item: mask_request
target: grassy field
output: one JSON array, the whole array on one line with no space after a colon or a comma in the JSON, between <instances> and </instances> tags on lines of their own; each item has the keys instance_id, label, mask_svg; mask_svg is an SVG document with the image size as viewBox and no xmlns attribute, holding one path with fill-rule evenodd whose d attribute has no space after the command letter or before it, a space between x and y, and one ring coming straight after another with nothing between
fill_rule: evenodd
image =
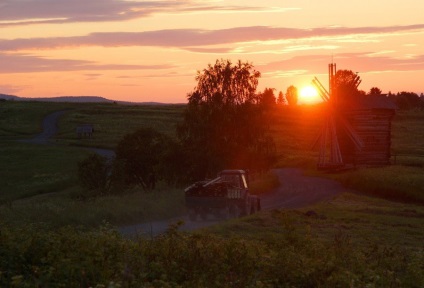
<instances>
[{"instance_id":1,"label":"grassy field","mask_svg":"<svg viewBox=\"0 0 424 288\"><path fill-rule=\"evenodd\" d=\"M0 112L0 158L3 172L0 178L0 184L5 188L0 195L0 202L5 204L0 213L13 213L20 207L15 201L30 203L23 206L26 211L27 219L31 219L45 207L45 215L55 215L44 205L38 205L39 196L45 195L43 202L49 202L48 207L60 206L55 210L65 211L71 217L62 217L54 216L57 225L68 223L101 223L102 219L117 223L132 222L140 216L136 211L132 216L127 211L135 211L143 204L139 201L122 201L130 208L108 212L93 213L97 217L91 217L85 212L88 221L84 221L84 213L73 217L77 210L95 210L96 204L79 203L72 196L82 192L76 177L76 164L91 152L83 147L99 147L113 149L122 136L141 127L152 127L170 136L175 136L175 126L182 118L183 105L133 106L110 104L29 103L8 101L0 103ZM347 187L356 189L370 195L402 201L424 203L424 189L423 164L421 154L424 148L424 111L399 111L393 121L393 154L392 161L395 165L389 167L360 169L334 175L323 174L315 169L317 153L312 147L321 126L322 116L319 107L304 106L295 108L285 107L277 109L271 113L272 125L272 132L275 138L279 157L277 167L301 167L308 173L334 178L344 183ZM31 145L17 142L18 139L30 138L40 131L43 117L52 112L60 110L66 111L59 121L59 132L53 140L54 146ZM78 139L75 129L79 124L89 123L94 125L95 130L93 138ZM254 186L253 190L263 190L275 186L274 179L269 179ZM133 193L133 197L143 199L144 192L140 190ZM183 206L174 209L174 213L182 212ZM176 193L182 199L182 192L176 188ZM38 207L33 213L30 207ZM15 207L12 212L6 207ZM21 220L26 217L16 217Z\"/></svg>"},{"instance_id":2,"label":"grassy field","mask_svg":"<svg viewBox=\"0 0 424 288\"><path fill-rule=\"evenodd\" d=\"M68 145L98 147L110 149L114 149L121 138L126 134L133 132L137 129L151 127L160 132L175 138L175 129L176 125L181 118L184 105L149 105L133 106L110 104L89 104L89 105L68 111L61 119L59 123L59 132L56 138L57 142ZM76 127L82 124L92 124L94 127L94 137L79 139L76 134Z\"/></svg>"},{"instance_id":3,"label":"grassy field","mask_svg":"<svg viewBox=\"0 0 424 288\"><path fill-rule=\"evenodd\" d=\"M319 130L322 118L316 107L303 107L274 110L272 130L276 139L280 167L301 167L308 173L338 179L348 187L357 189L360 193L344 193L322 203L301 209L266 211L189 234L179 232L176 225L154 241L141 238L135 241L122 238L112 229L98 226L105 221L114 225L127 224L174 216L184 212L183 190L168 187L161 182L157 190L147 193L137 188L120 196L107 196L86 201L77 200L74 196L81 192L75 173L78 162L91 152L84 147L113 148L123 135L140 127L151 126L173 137L175 124L181 119L182 106L125 106L109 104L89 104L85 105L42 103L2 102L0 106L0 184L2 188L0 195L0 286L13 287L89 287L247 287L424 287L424 205L416 205L424 202L424 167L421 156L424 147L424 111L398 111L393 123L393 165L387 167L359 169L337 174L323 174L315 170L316 152L311 147ZM15 140L30 138L39 132L42 118L49 113L58 110L67 110L59 124L59 133L51 146L33 145ZM93 139L77 139L74 127L84 123L94 124L95 132ZM276 179L268 174L253 185L252 190L262 191L274 186Z\"/></svg>"},{"instance_id":4,"label":"grassy field","mask_svg":"<svg viewBox=\"0 0 424 288\"><path fill-rule=\"evenodd\" d=\"M141 237L131 240L123 238L107 227L87 231L70 227L60 228L53 232L37 225L26 226L25 230L0 224L1 231L0 260L0 282L1 286L30 287L38 286L91 287L382 287L424 287L424 207L401 204L354 194L344 193L327 202L297 210L272 210L233 220L192 233L178 232L178 222L169 228L168 232L152 240ZM312 208L315 213L308 213Z\"/></svg>"}]
</instances>

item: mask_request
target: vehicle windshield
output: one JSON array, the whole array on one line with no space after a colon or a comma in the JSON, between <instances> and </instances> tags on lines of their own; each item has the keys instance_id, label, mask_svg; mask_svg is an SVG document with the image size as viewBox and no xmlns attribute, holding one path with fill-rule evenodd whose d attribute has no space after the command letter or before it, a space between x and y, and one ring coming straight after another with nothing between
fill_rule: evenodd
<instances>
[{"instance_id":1,"label":"vehicle windshield","mask_svg":"<svg viewBox=\"0 0 424 288\"><path fill-rule=\"evenodd\" d=\"M232 183L235 187L240 188L247 188L247 183L245 177L245 175L241 174L223 174L222 176L221 174L221 179L224 181Z\"/></svg>"}]
</instances>

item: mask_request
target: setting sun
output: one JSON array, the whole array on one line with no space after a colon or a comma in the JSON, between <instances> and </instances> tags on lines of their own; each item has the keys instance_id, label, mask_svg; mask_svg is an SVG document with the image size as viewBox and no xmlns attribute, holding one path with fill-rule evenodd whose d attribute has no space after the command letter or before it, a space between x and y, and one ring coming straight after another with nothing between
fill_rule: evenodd
<instances>
[{"instance_id":1,"label":"setting sun","mask_svg":"<svg viewBox=\"0 0 424 288\"><path fill-rule=\"evenodd\" d=\"M321 99L319 95L317 90L312 86L306 86L302 88L299 93L299 102L302 104L312 104L317 103L321 101Z\"/></svg>"}]
</instances>

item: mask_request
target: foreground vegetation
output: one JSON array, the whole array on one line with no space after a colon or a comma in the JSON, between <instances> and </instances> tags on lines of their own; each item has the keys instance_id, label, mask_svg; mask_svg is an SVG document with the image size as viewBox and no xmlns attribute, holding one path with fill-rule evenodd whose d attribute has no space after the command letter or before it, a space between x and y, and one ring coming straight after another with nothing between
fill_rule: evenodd
<instances>
[{"instance_id":1,"label":"foreground vegetation","mask_svg":"<svg viewBox=\"0 0 424 288\"><path fill-rule=\"evenodd\" d=\"M162 133L171 136L182 109L178 106L124 106L109 104L91 104L81 107L70 104L48 104L4 102L0 110L16 116L0 120L0 157L2 190L0 196L0 286L11 287L268 287L424 287L424 208L410 203L424 203L422 148L420 144L424 136L424 113L420 111L399 111L393 123L393 149L397 156L395 165L389 167L360 169L333 175L319 175L339 179L348 187L379 198L369 198L362 195L345 193L327 202L297 210L274 210L231 221L193 233L182 233L174 226L165 234L153 239L138 238L129 240L120 236L112 226L100 226L105 221L114 225L128 224L181 215L184 211L182 189L172 188L161 182L155 191L146 192L137 187L120 195L112 195L81 201L78 195L85 193L77 183L76 175L77 163L91 152L84 147L114 148L122 136L136 130L141 126L156 123ZM310 149L320 125L320 114L315 106L274 110L272 130L277 146L279 167L300 167L312 174L319 174L315 169L315 152ZM59 124L59 133L53 141L56 146L39 146L15 141L31 137L39 131L42 118L51 111L68 109ZM92 139L78 139L75 134L75 125L87 122L102 126ZM275 179L269 173L253 186L258 194L275 186ZM387 201L382 198L401 200L397 203Z\"/></svg>"},{"instance_id":2,"label":"foreground vegetation","mask_svg":"<svg viewBox=\"0 0 424 288\"><path fill-rule=\"evenodd\" d=\"M0 285L19 287L210 287L422 287L424 283L424 211L423 207L399 204L348 194L344 194L329 202L305 209L293 211L283 211L275 210L254 215L205 230L188 234L178 231L178 223L170 227L167 233L154 239L139 238L131 240L124 238L106 226L96 230L84 231L77 228L62 228L53 232L37 225L27 226L23 229L2 225L0 239ZM307 212L313 207L314 213Z\"/></svg>"},{"instance_id":3,"label":"foreground vegetation","mask_svg":"<svg viewBox=\"0 0 424 288\"><path fill-rule=\"evenodd\" d=\"M5 117L0 122L0 162L2 174L0 181L1 187L6 187L0 195L0 203L4 204L0 209L0 214L9 219L15 218L31 222L36 214L51 215L51 211L62 211L53 217L59 221L53 226L71 224L85 224L84 217L69 207L76 207L80 210L91 211L97 205L95 201L83 202L77 200L79 195L85 193L78 183L76 176L77 163L88 156L91 151L83 148L97 146L108 148L115 147L124 134L136 131L140 127L153 127L164 134L173 137L176 125L182 117L183 107L178 105L162 106L131 106L108 104L88 104L84 105L48 103L3 102L0 111ZM397 200L422 203L424 198L422 170L424 166L423 147L419 144L424 137L424 112L417 110L398 111L393 123L393 154L392 161L395 165L383 168L372 168L349 171L337 175L319 174L323 176L336 178L347 186L371 195ZM271 128L276 143L278 156L277 167L299 167L312 174L318 174L315 168L316 160L316 153L311 147L320 128L322 116L318 107L301 106L296 108L284 107L275 110L270 116L273 124ZM102 213L94 213L86 223L100 223L104 220L109 220L114 224L133 222L140 214L131 215L125 210L136 211L146 196L142 189L134 189L122 199L133 197L141 201L122 201L130 207ZM52 146L35 145L17 142L16 139L28 139L40 131L41 123L44 116L56 110L66 110L59 123L59 133L52 142L58 145ZM93 138L78 139L75 130L76 124L91 123L95 126L95 133ZM8 216L16 213L23 215L30 215L29 218ZM266 185L255 192L259 193L267 189ZM163 192L173 189L162 185ZM181 189L174 189L175 193L181 195ZM183 211L183 205L173 211ZM26 213L18 212L22 208ZM40 198L43 204L39 206Z\"/></svg>"}]
</instances>

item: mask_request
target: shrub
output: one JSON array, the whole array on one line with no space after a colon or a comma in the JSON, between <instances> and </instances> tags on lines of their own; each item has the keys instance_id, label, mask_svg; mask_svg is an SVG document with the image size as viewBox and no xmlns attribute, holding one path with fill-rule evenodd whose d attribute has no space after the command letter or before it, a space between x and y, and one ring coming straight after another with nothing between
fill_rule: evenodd
<instances>
[{"instance_id":1,"label":"shrub","mask_svg":"<svg viewBox=\"0 0 424 288\"><path fill-rule=\"evenodd\" d=\"M85 159L78 163L78 175L81 186L91 192L93 196L100 194L104 194L107 192L110 169L107 158L93 153Z\"/></svg>"}]
</instances>

